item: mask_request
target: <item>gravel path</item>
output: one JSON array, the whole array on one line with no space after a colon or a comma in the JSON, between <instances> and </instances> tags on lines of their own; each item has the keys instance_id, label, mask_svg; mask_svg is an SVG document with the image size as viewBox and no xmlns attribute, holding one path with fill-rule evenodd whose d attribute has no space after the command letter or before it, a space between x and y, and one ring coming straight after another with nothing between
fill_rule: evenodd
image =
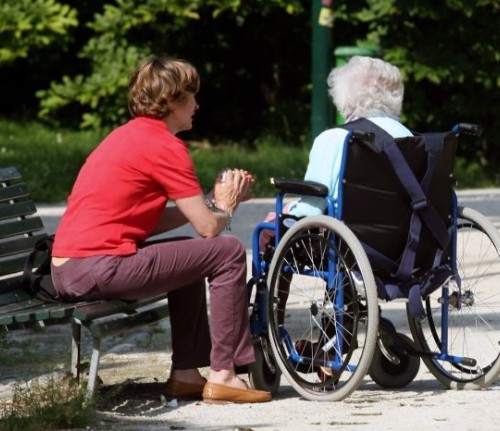
<instances>
[{"instance_id":1,"label":"gravel path","mask_svg":"<svg viewBox=\"0 0 500 431\"><path fill-rule=\"evenodd\" d=\"M257 405L209 405L202 402L189 402L169 403L161 396L163 385L169 374L170 362L170 345L168 321L131 333L123 337L113 337L105 341L99 376L105 384L97 425L86 430L133 431L179 430L202 431L266 431L285 430L296 431L349 430L400 430L404 428L442 430L481 431L498 429L500 421L500 383L480 391L463 391L445 390L422 364L417 378L406 388L399 390L383 390L367 377L362 385L348 398L340 402L320 403L302 399L283 379L278 393L271 402ZM0 337L2 360L0 364L0 401L10 399L15 384L46 377L49 369L60 375L68 371L70 334L67 327L52 326L42 331L14 331ZM272 200L260 200L253 204L244 204L235 218L234 233L242 237L248 249L251 249L251 232L256 223L273 207ZM479 209L498 226L500 222L500 191L492 190L481 193L462 193L459 198L467 205ZM54 231L63 209L60 205L45 205L42 212L49 232ZM392 309L401 333L407 330L405 321L397 305Z\"/></svg>"}]
</instances>

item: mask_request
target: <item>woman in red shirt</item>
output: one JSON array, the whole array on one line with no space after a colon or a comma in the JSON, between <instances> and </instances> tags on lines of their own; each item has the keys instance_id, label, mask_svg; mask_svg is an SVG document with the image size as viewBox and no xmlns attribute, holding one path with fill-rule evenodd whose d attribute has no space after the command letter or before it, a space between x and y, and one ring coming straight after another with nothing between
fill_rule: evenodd
<instances>
[{"instance_id":1,"label":"woman in red shirt","mask_svg":"<svg viewBox=\"0 0 500 431\"><path fill-rule=\"evenodd\" d=\"M129 85L129 109L133 118L110 133L89 156L79 173L67 202L67 207L56 233L52 263L52 277L56 288L66 300L87 300L116 298L130 300L168 292L172 337L172 369L166 390L168 396L180 398L202 398L208 402L262 402L271 399L269 392L252 390L235 374L235 367L247 365L255 360L250 337L247 307L246 274L246 252L241 242L234 236L219 234L227 227L240 202L245 199L253 178L247 171L236 169L227 171L224 181L216 181L213 193L208 200L202 193L186 144L175 135L192 127L192 119L198 107L195 96L199 89L199 74L187 61L165 57L151 57L142 62L131 75ZM185 223L191 224L200 238L169 240L149 244L145 242L150 236L171 230ZM210 323L208 318L205 279L209 282L210 304ZM211 366L207 382L197 368ZM167 207L168 200L176 203Z\"/></svg>"}]
</instances>

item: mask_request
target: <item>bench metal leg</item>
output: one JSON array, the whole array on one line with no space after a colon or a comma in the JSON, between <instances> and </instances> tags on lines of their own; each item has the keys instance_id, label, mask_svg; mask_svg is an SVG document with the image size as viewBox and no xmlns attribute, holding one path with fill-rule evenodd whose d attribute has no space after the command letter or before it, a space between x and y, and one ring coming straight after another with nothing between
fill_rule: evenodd
<instances>
[{"instance_id":1,"label":"bench metal leg","mask_svg":"<svg viewBox=\"0 0 500 431\"><path fill-rule=\"evenodd\" d=\"M101 351L101 337L93 337L93 350L91 359L87 389L87 395L90 399L93 395L96 387L97 380L97 376Z\"/></svg>"},{"instance_id":2,"label":"bench metal leg","mask_svg":"<svg viewBox=\"0 0 500 431\"><path fill-rule=\"evenodd\" d=\"M81 360L81 337L82 329L81 325L77 322L73 320L72 323L72 329L71 362L71 372L73 377L78 381L80 380L81 366L80 362Z\"/></svg>"}]
</instances>

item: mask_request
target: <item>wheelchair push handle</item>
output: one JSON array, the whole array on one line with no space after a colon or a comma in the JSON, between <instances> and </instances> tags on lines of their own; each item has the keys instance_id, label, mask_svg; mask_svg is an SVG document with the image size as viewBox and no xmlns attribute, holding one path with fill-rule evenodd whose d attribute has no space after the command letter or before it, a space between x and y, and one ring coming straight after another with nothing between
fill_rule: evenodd
<instances>
[{"instance_id":1,"label":"wheelchair push handle","mask_svg":"<svg viewBox=\"0 0 500 431\"><path fill-rule=\"evenodd\" d=\"M482 132L482 127L478 125L474 124L464 123L459 123L452 128L453 132L462 133L466 134L466 135L478 137L481 136Z\"/></svg>"}]
</instances>

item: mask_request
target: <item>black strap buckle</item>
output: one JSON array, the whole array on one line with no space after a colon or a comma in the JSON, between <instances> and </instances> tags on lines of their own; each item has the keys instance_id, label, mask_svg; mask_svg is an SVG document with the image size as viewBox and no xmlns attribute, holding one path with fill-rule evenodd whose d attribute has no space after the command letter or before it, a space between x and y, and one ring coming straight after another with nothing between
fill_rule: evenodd
<instances>
[{"instance_id":1,"label":"black strap buckle","mask_svg":"<svg viewBox=\"0 0 500 431\"><path fill-rule=\"evenodd\" d=\"M411 202L411 206L414 211L419 211L424 209L428 207L428 202L426 198L424 196L424 198L414 201Z\"/></svg>"}]
</instances>

